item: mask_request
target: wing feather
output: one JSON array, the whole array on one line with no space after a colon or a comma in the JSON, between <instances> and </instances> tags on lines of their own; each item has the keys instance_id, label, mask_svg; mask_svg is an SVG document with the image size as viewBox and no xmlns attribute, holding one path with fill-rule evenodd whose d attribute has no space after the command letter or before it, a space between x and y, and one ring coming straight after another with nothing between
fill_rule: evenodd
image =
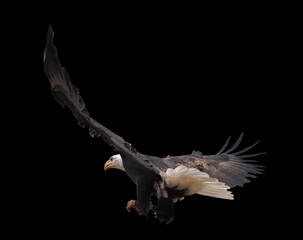
<instances>
[{"instance_id":1,"label":"wing feather","mask_svg":"<svg viewBox=\"0 0 303 240\"><path fill-rule=\"evenodd\" d=\"M257 141L256 143L242 150L235 153L232 154L234 155L238 155L246 152L255 147L260 141Z\"/></svg>"},{"instance_id":2,"label":"wing feather","mask_svg":"<svg viewBox=\"0 0 303 240\"><path fill-rule=\"evenodd\" d=\"M206 172L211 178L216 178L221 182L223 182L230 187L241 186L251 181L247 178L253 178L257 175L262 173L263 167L259 165L254 163L256 160L247 160L244 158L255 157L266 153L261 153L245 155L238 155L245 152L246 152L256 146L258 142L236 153L232 153L241 143L243 136L243 132L231 149L230 149L225 152L222 152L226 149L227 145L226 142L223 147L219 152L219 154L213 155L204 155L200 156L196 154L179 156L174 156L163 159L165 163L168 167L173 168L182 165L187 167L196 168L203 172ZM229 143L229 137L227 143Z\"/></svg>"},{"instance_id":3,"label":"wing feather","mask_svg":"<svg viewBox=\"0 0 303 240\"><path fill-rule=\"evenodd\" d=\"M238 139L232 147L233 148L231 148L225 152L226 154L231 152L237 148L241 142L243 137L243 132Z\"/></svg>"},{"instance_id":4,"label":"wing feather","mask_svg":"<svg viewBox=\"0 0 303 240\"><path fill-rule=\"evenodd\" d=\"M216 155L220 154L225 150L229 143L231 136L229 136L227 140L223 146L220 150Z\"/></svg>"},{"instance_id":5,"label":"wing feather","mask_svg":"<svg viewBox=\"0 0 303 240\"><path fill-rule=\"evenodd\" d=\"M252 145L242 150L235 153L232 153L239 145L243 137L243 133L242 133L232 148L225 152L221 154L217 155L210 155L204 156L197 162L201 161L204 162L205 170L207 172L212 176L217 178L231 187L238 186L242 186L246 183L250 182L248 178L253 178L257 175L262 173L263 167L259 165L252 163L253 162L244 158L255 157L266 153L260 153L245 155L239 155L248 151L257 145L259 141Z\"/></svg>"},{"instance_id":6,"label":"wing feather","mask_svg":"<svg viewBox=\"0 0 303 240\"><path fill-rule=\"evenodd\" d=\"M80 126L85 127L86 125L89 129L90 135L100 137L106 142L117 150L125 149L126 142L122 138L111 131L90 117L89 113L86 108L85 104L80 94L80 91L74 86L70 80L69 75L66 69L62 67L59 59L58 58L57 50L53 42L53 37L54 35L51 25L48 30L45 50L44 53L44 67L45 73L50 82L51 90L52 93L57 102L63 107L67 106L72 112L74 116L77 120Z\"/></svg>"}]
</instances>

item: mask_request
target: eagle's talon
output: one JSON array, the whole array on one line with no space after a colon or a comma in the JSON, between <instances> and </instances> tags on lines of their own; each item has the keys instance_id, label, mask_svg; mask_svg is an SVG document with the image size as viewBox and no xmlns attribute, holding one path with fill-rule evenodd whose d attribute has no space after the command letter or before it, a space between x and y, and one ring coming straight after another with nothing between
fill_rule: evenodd
<instances>
[{"instance_id":1,"label":"eagle's talon","mask_svg":"<svg viewBox=\"0 0 303 240\"><path fill-rule=\"evenodd\" d=\"M126 210L130 213L131 213L131 209L135 209L139 215L143 214L141 212L136 205L136 200L131 200L127 203Z\"/></svg>"}]
</instances>

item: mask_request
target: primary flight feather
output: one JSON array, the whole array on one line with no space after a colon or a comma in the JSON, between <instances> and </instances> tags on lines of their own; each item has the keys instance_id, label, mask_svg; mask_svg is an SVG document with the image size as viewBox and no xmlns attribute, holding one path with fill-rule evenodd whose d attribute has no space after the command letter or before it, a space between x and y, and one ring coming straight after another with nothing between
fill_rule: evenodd
<instances>
[{"instance_id":1,"label":"primary flight feather","mask_svg":"<svg viewBox=\"0 0 303 240\"><path fill-rule=\"evenodd\" d=\"M214 155L202 155L202 153L194 150L192 154L180 156L171 156L164 158L155 157L139 153L125 140L90 117L83 100L78 89L71 82L67 70L62 67L58 58L57 50L53 42L53 31L51 25L48 30L45 50L44 53L44 67L45 73L50 82L51 87L51 91L54 97L62 107L69 107L80 126L89 128L89 132L92 137L100 137L114 149L118 153L110 158L104 165L104 170L115 168L126 172L126 173L136 185L137 195L137 200L130 200L127 205L127 210L134 208L146 217L149 211L153 211L155 215L161 222L168 223L172 221L174 216L173 205L177 200L181 200L186 196L197 194L224 199L233 199L233 195L229 188L236 186L242 186L257 174L261 174L262 170L261 166L254 164L252 160L246 159L254 157L264 153L241 155L253 148L258 142L240 151L233 153L239 145L243 137L243 133L231 148L225 151L230 141L230 137L219 152ZM157 198L156 202L152 203L152 197Z\"/></svg>"}]
</instances>

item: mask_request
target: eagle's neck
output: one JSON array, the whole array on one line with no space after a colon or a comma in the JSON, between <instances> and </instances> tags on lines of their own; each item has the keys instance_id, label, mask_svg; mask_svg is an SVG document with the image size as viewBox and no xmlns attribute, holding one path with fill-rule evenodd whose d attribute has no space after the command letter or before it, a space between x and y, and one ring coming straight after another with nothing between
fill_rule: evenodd
<instances>
[{"instance_id":1,"label":"eagle's neck","mask_svg":"<svg viewBox=\"0 0 303 240\"><path fill-rule=\"evenodd\" d=\"M119 169L120 170L125 171L123 164L122 158L120 154L118 154L112 157L114 157L114 164L113 168Z\"/></svg>"}]
</instances>

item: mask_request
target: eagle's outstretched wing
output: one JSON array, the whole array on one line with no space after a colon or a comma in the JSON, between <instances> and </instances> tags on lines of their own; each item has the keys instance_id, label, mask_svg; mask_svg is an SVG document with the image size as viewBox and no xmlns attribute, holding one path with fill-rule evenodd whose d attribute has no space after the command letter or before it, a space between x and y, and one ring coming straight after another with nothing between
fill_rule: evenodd
<instances>
[{"instance_id":1,"label":"eagle's outstretched wing","mask_svg":"<svg viewBox=\"0 0 303 240\"><path fill-rule=\"evenodd\" d=\"M239 145L243 136L243 132L239 138L233 146L228 150L224 152L229 142L229 137L222 149L215 155L208 155L202 156L203 162L205 162L205 171L209 173L212 176L227 184L227 185L231 187L238 186L242 187L245 183L249 183L251 181L247 178L254 178L263 171L263 166L255 164L256 160L249 160L246 158L253 158L266 153L266 152L249 154L243 154L245 153L257 145L259 141L252 145L244 149L237 152L233 152Z\"/></svg>"},{"instance_id":2,"label":"eagle's outstretched wing","mask_svg":"<svg viewBox=\"0 0 303 240\"><path fill-rule=\"evenodd\" d=\"M228 150L224 152L230 140L230 136L220 151L215 155L202 155L202 152L195 151L190 155L170 157L165 158L164 161L167 167L174 168L179 165L197 169L208 174L210 177L215 178L229 186L229 187L242 186L246 183L250 182L248 178L254 178L256 174L261 174L262 170L262 166L255 164L253 160L247 160L247 158L251 158L266 153L258 153L254 154L244 155L243 154L251 149L256 146L258 142L240 151L232 153L239 145L243 137L243 132L234 145Z\"/></svg>"},{"instance_id":3,"label":"eagle's outstretched wing","mask_svg":"<svg viewBox=\"0 0 303 240\"><path fill-rule=\"evenodd\" d=\"M59 104L63 107L67 106L72 112L74 116L77 120L80 126L85 127L86 125L89 129L90 134L93 138L93 136L102 137L104 141L110 145L117 150L125 147L126 142L122 138L111 131L91 118L86 108L83 100L78 89L71 82L67 70L61 66L60 62L58 58L57 50L53 42L53 31L51 25L48 30L45 50L44 53L44 67L45 73L48 78L50 82L52 94Z\"/></svg>"},{"instance_id":4,"label":"eagle's outstretched wing","mask_svg":"<svg viewBox=\"0 0 303 240\"><path fill-rule=\"evenodd\" d=\"M145 155L138 153L132 146L117 135L90 117L78 89L71 83L67 70L62 67L58 58L57 50L53 42L53 31L50 25L47 35L46 47L44 53L44 68L46 75L50 82L51 86L51 91L54 97L62 107L66 106L70 109L77 120L80 126L89 128L90 135L100 137L120 154L121 154L123 160L123 164L127 174L137 185L137 205L143 214L147 215L150 202L150 197L152 189L148 186L153 186L152 181L152 177L158 173L159 171L155 165L152 165Z\"/></svg>"}]
</instances>

